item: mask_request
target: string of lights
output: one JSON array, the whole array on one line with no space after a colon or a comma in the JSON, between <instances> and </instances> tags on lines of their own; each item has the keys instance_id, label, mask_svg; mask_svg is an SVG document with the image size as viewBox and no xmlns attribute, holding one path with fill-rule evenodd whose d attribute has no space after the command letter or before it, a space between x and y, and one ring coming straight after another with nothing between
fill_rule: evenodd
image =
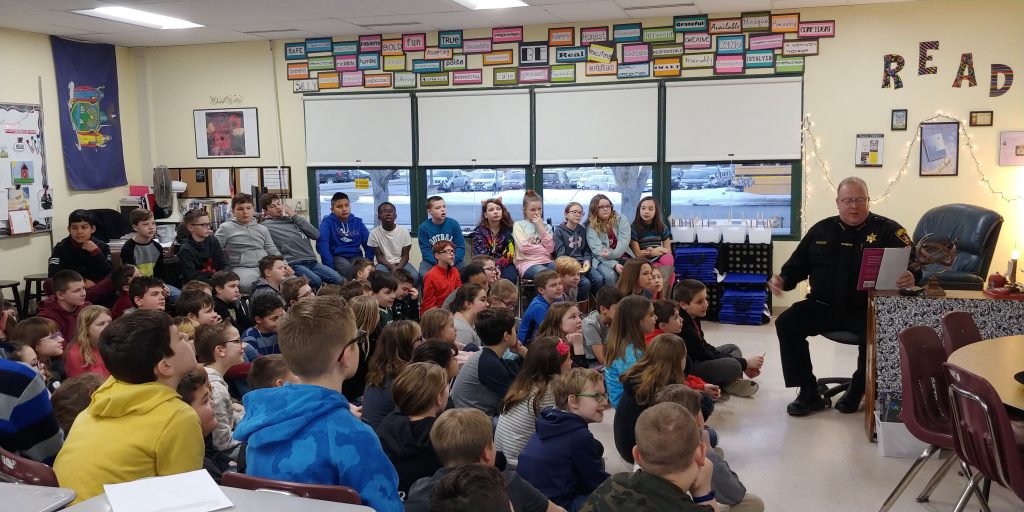
<instances>
[{"instance_id":1,"label":"string of lights","mask_svg":"<svg viewBox=\"0 0 1024 512\"><path fill-rule=\"evenodd\" d=\"M965 123L955 115L939 111L934 115L918 123L912 140L906 143L906 151L902 159L902 164L894 176L890 178L882 194L872 199L871 204L878 204L889 197L899 181L905 176L909 167L915 144L920 142L921 125L941 119L946 119L954 121L958 124L960 133L965 137L966 141L963 146L974 163L976 172L980 176L979 183L991 194L1009 203L1016 201L1024 201L1024 194L1014 194L996 190L991 179L982 171L982 163L975 153L976 146L970 133L966 130ZM832 178L829 165L820 155L820 141L813 131L814 123L807 114L802 121L802 130L805 143L804 170L804 199L801 206L801 216L804 217L808 197L811 189L806 177L812 158L821 169L825 180L833 192L838 188ZM950 161L945 165L951 165Z\"/></svg>"}]
</instances>

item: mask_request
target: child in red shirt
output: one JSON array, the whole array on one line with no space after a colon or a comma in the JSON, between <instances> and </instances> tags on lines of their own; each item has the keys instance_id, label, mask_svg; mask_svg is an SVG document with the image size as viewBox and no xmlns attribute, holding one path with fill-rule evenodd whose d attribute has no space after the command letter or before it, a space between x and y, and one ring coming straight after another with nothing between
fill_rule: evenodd
<instances>
[{"instance_id":1,"label":"child in red shirt","mask_svg":"<svg viewBox=\"0 0 1024 512\"><path fill-rule=\"evenodd\" d=\"M462 285L461 279L458 271L454 268L455 252L454 244L447 240L441 240L433 244L432 251L438 263L424 275L423 284L423 295L420 310L421 315L428 309L441 306L447 296Z\"/></svg>"}]
</instances>

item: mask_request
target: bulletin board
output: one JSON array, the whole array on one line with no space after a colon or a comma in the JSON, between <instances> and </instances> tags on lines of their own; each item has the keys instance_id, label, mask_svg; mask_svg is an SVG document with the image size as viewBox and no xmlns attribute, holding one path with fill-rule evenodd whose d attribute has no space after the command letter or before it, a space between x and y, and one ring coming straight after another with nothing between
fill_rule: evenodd
<instances>
[{"instance_id":1,"label":"bulletin board","mask_svg":"<svg viewBox=\"0 0 1024 512\"><path fill-rule=\"evenodd\" d=\"M50 186L44 156L43 132L41 106L33 104L0 103L0 186L2 205L0 209L0 237L52 230L53 190Z\"/></svg>"},{"instance_id":2,"label":"bulletin board","mask_svg":"<svg viewBox=\"0 0 1024 512\"><path fill-rule=\"evenodd\" d=\"M282 166L278 167L235 167L213 168L169 168L171 180L185 182L186 190L179 196L184 199L215 198L229 198L237 192L248 193L255 187L264 193L268 192L277 194L283 197L291 197L291 166Z\"/></svg>"}]
</instances>

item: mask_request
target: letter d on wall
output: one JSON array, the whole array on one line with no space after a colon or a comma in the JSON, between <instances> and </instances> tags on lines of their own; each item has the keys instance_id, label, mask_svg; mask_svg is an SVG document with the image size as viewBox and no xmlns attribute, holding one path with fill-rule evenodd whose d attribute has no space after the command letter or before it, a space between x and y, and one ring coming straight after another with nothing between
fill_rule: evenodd
<instances>
[{"instance_id":1,"label":"letter d on wall","mask_svg":"<svg viewBox=\"0 0 1024 512\"><path fill-rule=\"evenodd\" d=\"M1011 88L1013 81L1013 71L1011 67L1003 64L991 64L990 97L995 97L1003 95ZM1004 75L1004 82L1002 87L998 87L998 79L999 75Z\"/></svg>"}]
</instances>

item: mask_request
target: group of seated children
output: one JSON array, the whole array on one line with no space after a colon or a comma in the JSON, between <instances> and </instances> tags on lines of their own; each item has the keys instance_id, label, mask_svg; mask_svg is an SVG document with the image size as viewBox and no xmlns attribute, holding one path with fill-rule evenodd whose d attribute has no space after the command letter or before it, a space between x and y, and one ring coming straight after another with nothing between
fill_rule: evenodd
<instances>
[{"instance_id":1,"label":"group of seated children","mask_svg":"<svg viewBox=\"0 0 1024 512\"><path fill-rule=\"evenodd\" d=\"M420 228L420 245L429 244L419 274L408 262L409 234L395 224L394 205L382 204L377 213L382 223L371 232L350 211L349 198L336 196L319 232L268 193L261 202L269 218L257 223L247 195L231 199L235 219L211 236L209 218L196 211L187 213L178 257L187 280L172 305L159 272L165 263L147 211L134 212L130 263L89 279L71 266L75 262L107 260L102 245L90 241L88 215L65 241L52 276L53 295L39 305L39 316L19 322L5 310L0 327L5 355L35 368L31 373L0 368L36 396L53 396L66 427L43 420L31 443L4 447L39 460L52 461L61 484L76 490L79 502L102 492L102 485L205 468L218 479L226 470L289 481L350 486L376 510L456 510L500 496L516 511L632 510L646 507L703 510L725 504L736 510L764 510L715 450L718 435L703 422L728 395L753 396L764 356L745 357L735 345L712 346L705 340L699 319L707 313L707 294L701 282L676 282L668 301L661 267L672 264L656 201L643 199L632 227L600 193L592 201L588 224L577 202L566 207L566 222L554 230L543 222L540 197L528 191L523 206L526 219L513 223L499 198L485 201L469 262L458 223L446 217L443 199L428 199L429 218ZM614 406L615 453L642 471L609 477L604 465L605 449L589 431ZM537 295L517 320L518 278L533 279ZM103 281L117 304L111 311L88 300ZM460 478L489 482L501 492L482 495ZM351 251L360 246L377 255L377 268ZM583 315L578 301L592 290L591 313ZM39 404L36 416L50 416L49 404ZM318 263L307 239L317 238ZM623 257L630 244L635 258Z\"/></svg>"}]
</instances>

